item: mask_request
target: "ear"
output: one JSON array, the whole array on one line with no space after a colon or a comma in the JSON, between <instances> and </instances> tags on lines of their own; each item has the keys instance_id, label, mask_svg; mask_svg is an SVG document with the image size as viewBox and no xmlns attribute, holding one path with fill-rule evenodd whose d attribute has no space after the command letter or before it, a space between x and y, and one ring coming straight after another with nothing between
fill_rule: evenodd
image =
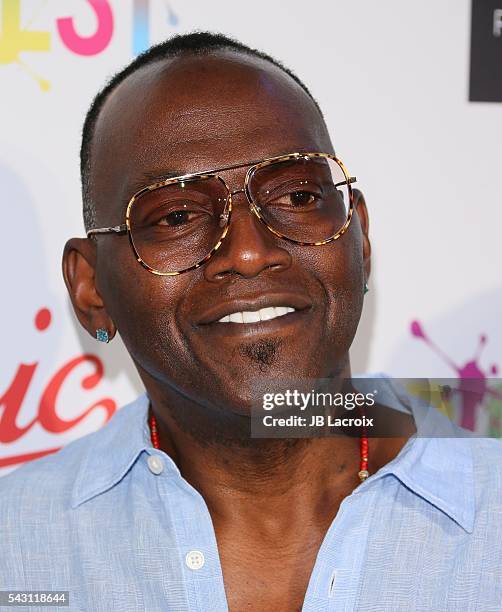
<instances>
[{"instance_id":1,"label":"ear","mask_svg":"<svg viewBox=\"0 0 502 612\"><path fill-rule=\"evenodd\" d=\"M88 331L91 336L96 337L96 330L102 328L107 330L109 338L113 338L116 332L116 328L106 310L102 299L98 292L96 285L96 245L92 239L72 238L65 244L62 261L62 268L64 280L76 315L82 326Z\"/></svg>"},{"instance_id":2,"label":"ear","mask_svg":"<svg viewBox=\"0 0 502 612\"><path fill-rule=\"evenodd\" d=\"M371 269L371 246L369 238L369 219L368 212L364 196L360 190L355 189L353 190L354 196L354 204L355 210L358 215L363 236L363 259L366 278L366 282L369 278Z\"/></svg>"}]
</instances>

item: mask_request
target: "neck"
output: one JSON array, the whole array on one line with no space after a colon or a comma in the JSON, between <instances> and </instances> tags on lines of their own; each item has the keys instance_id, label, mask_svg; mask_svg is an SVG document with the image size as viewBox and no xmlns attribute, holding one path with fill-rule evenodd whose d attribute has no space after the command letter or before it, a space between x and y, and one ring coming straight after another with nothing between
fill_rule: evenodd
<instances>
[{"instance_id":1,"label":"neck","mask_svg":"<svg viewBox=\"0 0 502 612\"><path fill-rule=\"evenodd\" d=\"M234 522L240 516L262 521L268 509L285 522L293 519L293 515L326 515L326 508L338 508L339 503L360 483L359 476L361 451L359 438L345 436L303 439L268 439L250 438L250 418L220 410L215 412L197 405L183 397L172 398L170 393L157 393L155 387L149 394L151 401L150 412L156 419L159 447L174 460L184 478L201 494L214 515L231 518ZM189 425L184 417L179 415L189 415Z\"/></svg>"},{"instance_id":2,"label":"neck","mask_svg":"<svg viewBox=\"0 0 502 612\"><path fill-rule=\"evenodd\" d=\"M180 429L176 422L157 405L153 404L150 409L156 417L159 447L174 459L184 478L202 495L210 510L223 519L227 518L235 521L239 516L254 520L262 519L268 508L287 523L295 513L302 515L320 512L324 517L326 505L336 509L339 504L360 482L358 476L360 456L359 439L346 437L302 439L257 439L243 446L210 444L202 445Z\"/></svg>"}]
</instances>

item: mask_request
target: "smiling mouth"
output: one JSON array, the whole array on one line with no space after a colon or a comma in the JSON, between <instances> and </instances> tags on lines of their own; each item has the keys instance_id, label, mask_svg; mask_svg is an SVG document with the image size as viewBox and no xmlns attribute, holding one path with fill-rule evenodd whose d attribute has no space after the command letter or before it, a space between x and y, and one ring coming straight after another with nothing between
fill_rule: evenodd
<instances>
[{"instance_id":1,"label":"smiling mouth","mask_svg":"<svg viewBox=\"0 0 502 612\"><path fill-rule=\"evenodd\" d=\"M287 314L296 312L295 308L288 306L275 306L271 307L267 307L254 311L240 311L231 313L216 321L218 323L239 323L237 324L254 323L272 320L287 315Z\"/></svg>"},{"instance_id":2,"label":"smiling mouth","mask_svg":"<svg viewBox=\"0 0 502 612\"><path fill-rule=\"evenodd\" d=\"M309 296L289 291L275 292L268 291L219 301L208 305L204 305L204 311L194 317L198 331L211 333L217 329L226 334L268 333L282 330L283 328L301 321L311 311L313 304Z\"/></svg>"}]
</instances>

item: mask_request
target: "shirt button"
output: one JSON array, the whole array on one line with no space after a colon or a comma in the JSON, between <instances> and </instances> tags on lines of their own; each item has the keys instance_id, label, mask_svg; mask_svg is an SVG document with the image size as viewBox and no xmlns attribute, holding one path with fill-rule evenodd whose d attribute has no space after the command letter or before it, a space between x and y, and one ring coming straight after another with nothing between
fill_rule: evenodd
<instances>
[{"instance_id":1,"label":"shirt button","mask_svg":"<svg viewBox=\"0 0 502 612\"><path fill-rule=\"evenodd\" d=\"M197 570L202 568L205 562L204 554L200 551L194 550L187 553L185 560L188 567L193 570Z\"/></svg>"},{"instance_id":2,"label":"shirt button","mask_svg":"<svg viewBox=\"0 0 502 612\"><path fill-rule=\"evenodd\" d=\"M156 455L150 455L147 460L150 471L154 474L158 475L162 473L164 469L164 467L162 459Z\"/></svg>"}]
</instances>

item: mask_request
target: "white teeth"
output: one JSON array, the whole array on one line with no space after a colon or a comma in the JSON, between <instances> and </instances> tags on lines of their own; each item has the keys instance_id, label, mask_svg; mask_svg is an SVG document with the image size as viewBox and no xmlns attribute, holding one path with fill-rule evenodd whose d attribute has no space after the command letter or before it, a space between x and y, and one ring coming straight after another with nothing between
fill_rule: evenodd
<instances>
[{"instance_id":1,"label":"white teeth","mask_svg":"<svg viewBox=\"0 0 502 612\"><path fill-rule=\"evenodd\" d=\"M243 322L246 323L252 323L260 321L260 316L259 311L244 311L243 313L242 311Z\"/></svg>"},{"instance_id":2,"label":"white teeth","mask_svg":"<svg viewBox=\"0 0 502 612\"><path fill-rule=\"evenodd\" d=\"M280 306L278 307L274 307L275 312L277 317L285 315L288 313L287 307L284 307Z\"/></svg>"},{"instance_id":3,"label":"white teeth","mask_svg":"<svg viewBox=\"0 0 502 612\"><path fill-rule=\"evenodd\" d=\"M263 308L258 311L261 320L264 321L269 320L275 318L276 314L275 309L274 307L265 307L267 308Z\"/></svg>"},{"instance_id":4,"label":"white teeth","mask_svg":"<svg viewBox=\"0 0 502 612\"><path fill-rule=\"evenodd\" d=\"M257 311L247 311L232 313L221 318L218 322L222 323L226 323L230 322L235 323L251 323L270 320L296 311L293 307L279 306L277 307L269 307L263 308Z\"/></svg>"}]
</instances>

